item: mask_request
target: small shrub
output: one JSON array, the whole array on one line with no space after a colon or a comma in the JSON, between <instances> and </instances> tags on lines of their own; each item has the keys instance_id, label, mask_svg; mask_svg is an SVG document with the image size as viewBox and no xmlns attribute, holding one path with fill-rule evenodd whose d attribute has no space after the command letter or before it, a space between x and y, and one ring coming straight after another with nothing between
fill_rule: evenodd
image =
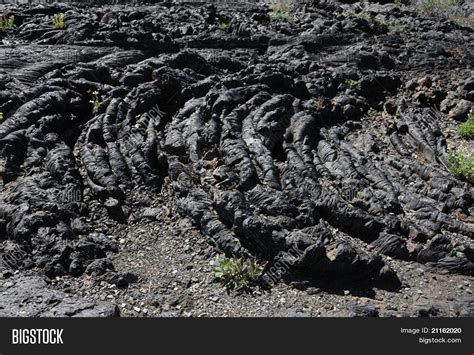
<instances>
[{"instance_id":1,"label":"small shrub","mask_svg":"<svg viewBox=\"0 0 474 355\"><path fill-rule=\"evenodd\" d=\"M246 260L242 258L235 259L225 258L226 257L218 259L218 263L214 270L214 277L222 282L227 289L241 289L257 282L262 273L263 269L253 260Z\"/></svg>"},{"instance_id":2,"label":"small shrub","mask_svg":"<svg viewBox=\"0 0 474 355\"><path fill-rule=\"evenodd\" d=\"M352 89L353 88L357 85L357 81L356 80L348 79L347 81L346 79L346 84L348 88Z\"/></svg>"},{"instance_id":3,"label":"small shrub","mask_svg":"<svg viewBox=\"0 0 474 355\"><path fill-rule=\"evenodd\" d=\"M426 16L435 16L447 19L453 22L462 27L474 28L474 20L471 19L468 12L460 6L461 4L461 0L422 0L420 4L418 4L418 9L420 14Z\"/></svg>"},{"instance_id":4,"label":"small shrub","mask_svg":"<svg viewBox=\"0 0 474 355\"><path fill-rule=\"evenodd\" d=\"M451 11L455 9L459 4L459 0L423 0L418 6L419 13L423 15L427 15L431 16L436 15L446 16Z\"/></svg>"},{"instance_id":5,"label":"small shrub","mask_svg":"<svg viewBox=\"0 0 474 355\"><path fill-rule=\"evenodd\" d=\"M404 32L405 28L401 25L397 24L392 24L387 26L390 31L395 32L401 33Z\"/></svg>"},{"instance_id":6,"label":"small shrub","mask_svg":"<svg viewBox=\"0 0 474 355\"><path fill-rule=\"evenodd\" d=\"M470 111L465 122L459 125L458 130L458 132L462 138L469 139L474 138L474 106Z\"/></svg>"},{"instance_id":7,"label":"small shrub","mask_svg":"<svg viewBox=\"0 0 474 355\"><path fill-rule=\"evenodd\" d=\"M225 20L222 20L218 22L217 27L221 30L225 31L229 28L230 24L229 22Z\"/></svg>"},{"instance_id":8,"label":"small shrub","mask_svg":"<svg viewBox=\"0 0 474 355\"><path fill-rule=\"evenodd\" d=\"M373 19L369 14L365 13L359 13L361 14L356 14L356 17L360 18L370 23L372 20Z\"/></svg>"},{"instance_id":9,"label":"small shrub","mask_svg":"<svg viewBox=\"0 0 474 355\"><path fill-rule=\"evenodd\" d=\"M15 26L14 23L14 16L8 16L4 14L3 13L0 17L0 30L1 32L5 32L10 29L11 29Z\"/></svg>"},{"instance_id":10,"label":"small shrub","mask_svg":"<svg viewBox=\"0 0 474 355\"><path fill-rule=\"evenodd\" d=\"M343 11L342 15L347 18L348 17L354 19L361 19L367 22L369 25L381 27L387 27L386 23L380 19L378 19L375 17L363 12L357 13L353 11Z\"/></svg>"},{"instance_id":11,"label":"small shrub","mask_svg":"<svg viewBox=\"0 0 474 355\"><path fill-rule=\"evenodd\" d=\"M270 14L270 20L275 21L279 20L287 22L291 22L295 19L293 17L289 12L289 7L288 3L282 2L278 3L276 3L271 5L272 12Z\"/></svg>"},{"instance_id":12,"label":"small shrub","mask_svg":"<svg viewBox=\"0 0 474 355\"><path fill-rule=\"evenodd\" d=\"M474 183L474 151L469 154L465 154L459 150L449 152L448 159L448 168L451 174L457 178L465 180L471 183Z\"/></svg>"},{"instance_id":13,"label":"small shrub","mask_svg":"<svg viewBox=\"0 0 474 355\"><path fill-rule=\"evenodd\" d=\"M64 14L62 13L58 13L54 15L52 21L53 24L56 29L60 29L64 28L65 24L64 19Z\"/></svg>"},{"instance_id":14,"label":"small shrub","mask_svg":"<svg viewBox=\"0 0 474 355\"><path fill-rule=\"evenodd\" d=\"M92 94L92 99L89 101L92 105L92 113L94 114L96 113L101 102L101 98L103 97L99 97L99 95L98 91L93 91Z\"/></svg>"},{"instance_id":15,"label":"small shrub","mask_svg":"<svg viewBox=\"0 0 474 355\"><path fill-rule=\"evenodd\" d=\"M351 11L343 10L342 12L342 16L347 17L355 17L355 12Z\"/></svg>"},{"instance_id":16,"label":"small shrub","mask_svg":"<svg viewBox=\"0 0 474 355\"><path fill-rule=\"evenodd\" d=\"M474 29L474 20L468 17L469 16L457 15L451 15L453 16L449 16L449 19L454 22L458 25L462 27L466 27L469 28Z\"/></svg>"},{"instance_id":17,"label":"small shrub","mask_svg":"<svg viewBox=\"0 0 474 355\"><path fill-rule=\"evenodd\" d=\"M4 118L4 116L3 112L0 112L0 122L2 122Z\"/></svg>"},{"instance_id":18,"label":"small shrub","mask_svg":"<svg viewBox=\"0 0 474 355\"><path fill-rule=\"evenodd\" d=\"M402 0L394 0L394 2L395 6L400 7L402 6Z\"/></svg>"}]
</instances>

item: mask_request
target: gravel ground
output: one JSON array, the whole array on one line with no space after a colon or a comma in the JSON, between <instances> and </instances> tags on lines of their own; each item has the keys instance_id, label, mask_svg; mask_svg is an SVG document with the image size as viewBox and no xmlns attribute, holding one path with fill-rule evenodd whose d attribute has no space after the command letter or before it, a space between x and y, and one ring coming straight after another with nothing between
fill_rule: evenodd
<instances>
[{"instance_id":1,"label":"gravel ground","mask_svg":"<svg viewBox=\"0 0 474 355\"><path fill-rule=\"evenodd\" d=\"M115 234L109 236L120 244L120 252L111 256L117 271L131 271L139 276L138 282L132 284L126 289L121 289L86 275L79 278L63 277L51 282L55 287L88 299L113 302L119 307L121 316L200 317L311 317L351 316L367 314L394 317L430 315L443 316L458 316L474 305L472 294L473 279L465 276L439 273L419 263L399 261L388 257L383 258L400 276L403 286L399 292L391 292L379 289L360 289L351 285L346 288L342 285L318 287L309 282L296 281L287 283L281 282L270 289L254 288L248 292L230 292L219 282L214 279L213 273L218 255L188 220L179 218L173 210L173 206L164 195L150 200L149 207L142 207L141 216L150 215L154 218L141 218L138 214L131 217L130 225L118 227ZM370 251L363 242L350 238L360 248Z\"/></svg>"}]
</instances>

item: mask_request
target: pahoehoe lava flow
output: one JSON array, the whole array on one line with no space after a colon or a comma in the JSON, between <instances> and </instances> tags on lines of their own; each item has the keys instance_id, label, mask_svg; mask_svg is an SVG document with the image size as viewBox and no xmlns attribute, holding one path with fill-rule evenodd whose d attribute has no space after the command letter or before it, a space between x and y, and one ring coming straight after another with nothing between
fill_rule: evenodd
<instances>
[{"instance_id":1,"label":"pahoehoe lava flow","mask_svg":"<svg viewBox=\"0 0 474 355\"><path fill-rule=\"evenodd\" d=\"M474 271L472 184L449 173L448 152L461 144L455 128L474 105L473 30L448 20L420 16L415 9L397 7L393 4L369 4L370 8L316 1L292 6L292 21L271 20L268 5L236 4L163 4L123 6L96 6L69 4L7 6L6 12L15 17L15 29L0 33L3 43L0 54L0 170L3 183L0 190L0 249L2 276L9 285L0 286L0 315L22 315L18 304L29 283L49 297L62 300L61 290L47 284L54 280L89 277L124 291L136 282L148 283L144 275L117 266L114 260L124 246L110 235L122 233L128 225L185 220L214 251L231 257L254 258L269 271L275 264L288 266L281 283L316 286L327 292L336 289L380 290L396 295L410 276L404 275L403 265L425 268L435 275L454 275L471 284ZM114 316L118 310L70 295L76 301L60 301L55 310L35 308L35 314ZM458 311L438 310L439 315L473 315L474 306L470 295ZM64 12L65 28L55 28L47 18ZM300 251L294 261L293 249Z\"/></svg>"}]
</instances>

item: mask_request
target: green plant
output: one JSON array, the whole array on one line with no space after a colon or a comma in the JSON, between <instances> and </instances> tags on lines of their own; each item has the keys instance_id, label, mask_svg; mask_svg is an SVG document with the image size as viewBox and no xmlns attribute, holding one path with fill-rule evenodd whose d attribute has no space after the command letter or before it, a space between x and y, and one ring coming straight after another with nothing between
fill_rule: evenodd
<instances>
[{"instance_id":1,"label":"green plant","mask_svg":"<svg viewBox=\"0 0 474 355\"><path fill-rule=\"evenodd\" d=\"M459 0L422 0L422 2L418 5L418 9L421 15L430 15L428 16L437 15L446 16L449 11L455 9L459 4Z\"/></svg>"},{"instance_id":2,"label":"green plant","mask_svg":"<svg viewBox=\"0 0 474 355\"><path fill-rule=\"evenodd\" d=\"M405 28L401 25L397 24L392 24L387 26L390 31L395 32L401 33L404 32Z\"/></svg>"},{"instance_id":3,"label":"green plant","mask_svg":"<svg viewBox=\"0 0 474 355\"><path fill-rule=\"evenodd\" d=\"M372 18L369 14L365 13L359 13L361 14L356 14L356 17L358 17L365 20L365 21L370 22L372 21L373 17Z\"/></svg>"},{"instance_id":4,"label":"green plant","mask_svg":"<svg viewBox=\"0 0 474 355\"><path fill-rule=\"evenodd\" d=\"M356 84L357 86L357 81L355 80L350 79L346 80L346 82L347 87L349 87L351 89L355 87Z\"/></svg>"},{"instance_id":5,"label":"green plant","mask_svg":"<svg viewBox=\"0 0 474 355\"><path fill-rule=\"evenodd\" d=\"M64 28L65 24L64 19L64 14L62 13L58 13L53 16L52 22L55 28L60 29Z\"/></svg>"},{"instance_id":6,"label":"green plant","mask_svg":"<svg viewBox=\"0 0 474 355\"><path fill-rule=\"evenodd\" d=\"M474 183L474 152L467 154L463 153L460 149L454 151L450 151L448 155L448 168L451 174L457 178L466 180L471 183Z\"/></svg>"},{"instance_id":7,"label":"green plant","mask_svg":"<svg viewBox=\"0 0 474 355\"><path fill-rule=\"evenodd\" d=\"M3 112L0 112L0 122L2 122L4 118L4 116Z\"/></svg>"},{"instance_id":8,"label":"green plant","mask_svg":"<svg viewBox=\"0 0 474 355\"><path fill-rule=\"evenodd\" d=\"M14 16L8 16L4 14L3 13L0 17L0 30L1 32L5 32L10 29L14 27Z\"/></svg>"},{"instance_id":9,"label":"green plant","mask_svg":"<svg viewBox=\"0 0 474 355\"><path fill-rule=\"evenodd\" d=\"M452 15L453 16L449 16L449 19L454 22L458 25L462 27L465 27L474 29L474 20L466 16Z\"/></svg>"},{"instance_id":10,"label":"green plant","mask_svg":"<svg viewBox=\"0 0 474 355\"><path fill-rule=\"evenodd\" d=\"M244 288L256 282L262 274L263 268L257 264L255 260L246 260L242 258L234 259L222 257L218 259L218 263L215 268L213 274L215 278L219 280L229 289L239 289Z\"/></svg>"},{"instance_id":11,"label":"green plant","mask_svg":"<svg viewBox=\"0 0 474 355\"><path fill-rule=\"evenodd\" d=\"M400 7L402 6L402 0L394 0L394 2L395 6Z\"/></svg>"},{"instance_id":12,"label":"green plant","mask_svg":"<svg viewBox=\"0 0 474 355\"><path fill-rule=\"evenodd\" d=\"M271 5L271 9L270 18L273 22L279 20L287 22L291 22L295 19L293 17L289 12L289 7L288 3L284 2L280 2Z\"/></svg>"},{"instance_id":13,"label":"green plant","mask_svg":"<svg viewBox=\"0 0 474 355\"><path fill-rule=\"evenodd\" d=\"M92 99L89 101L92 105L92 113L94 114L96 113L101 102L102 97L99 97L99 95L98 91L93 91L92 94Z\"/></svg>"},{"instance_id":14,"label":"green plant","mask_svg":"<svg viewBox=\"0 0 474 355\"><path fill-rule=\"evenodd\" d=\"M467 139L474 138L474 107L472 107L469 113L465 122L459 125L458 130L459 135L462 137Z\"/></svg>"},{"instance_id":15,"label":"green plant","mask_svg":"<svg viewBox=\"0 0 474 355\"><path fill-rule=\"evenodd\" d=\"M229 28L230 24L227 20L222 20L218 22L217 27L221 30L225 31Z\"/></svg>"},{"instance_id":16,"label":"green plant","mask_svg":"<svg viewBox=\"0 0 474 355\"><path fill-rule=\"evenodd\" d=\"M451 21L462 27L474 28L474 21L470 18L468 13L465 12L461 6L461 0L422 0L418 6L418 10L421 15L428 16L435 16L442 17Z\"/></svg>"},{"instance_id":17,"label":"green plant","mask_svg":"<svg viewBox=\"0 0 474 355\"><path fill-rule=\"evenodd\" d=\"M355 12L353 11L343 10L342 12L342 16L347 17L355 17Z\"/></svg>"},{"instance_id":18,"label":"green plant","mask_svg":"<svg viewBox=\"0 0 474 355\"><path fill-rule=\"evenodd\" d=\"M384 21L375 17L370 15L371 14L361 12L357 13L353 11L344 11L343 10L342 15L347 18L347 17L355 19L360 18L358 19L362 19L370 24L372 24L376 26L387 26L384 22Z\"/></svg>"}]
</instances>

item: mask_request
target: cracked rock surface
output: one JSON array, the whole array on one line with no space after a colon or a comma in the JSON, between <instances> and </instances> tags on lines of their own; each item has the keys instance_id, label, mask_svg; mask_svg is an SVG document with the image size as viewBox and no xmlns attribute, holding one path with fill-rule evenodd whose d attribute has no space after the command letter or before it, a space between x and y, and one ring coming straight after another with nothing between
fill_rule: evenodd
<instances>
[{"instance_id":1,"label":"cracked rock surface","mask_svg":"<svg viewBox=\"0 0 474 355\"><path fill-rule=\"evenodd\" d=\"M105 303L101 304L93 301L77 298L60 291L49 288L46 282L39 277L29 276L22 277L14 277L0 285L0 316L5 317L110 317L118 315L118 308L114 305Z\"/></svg>"}]
</instances>

